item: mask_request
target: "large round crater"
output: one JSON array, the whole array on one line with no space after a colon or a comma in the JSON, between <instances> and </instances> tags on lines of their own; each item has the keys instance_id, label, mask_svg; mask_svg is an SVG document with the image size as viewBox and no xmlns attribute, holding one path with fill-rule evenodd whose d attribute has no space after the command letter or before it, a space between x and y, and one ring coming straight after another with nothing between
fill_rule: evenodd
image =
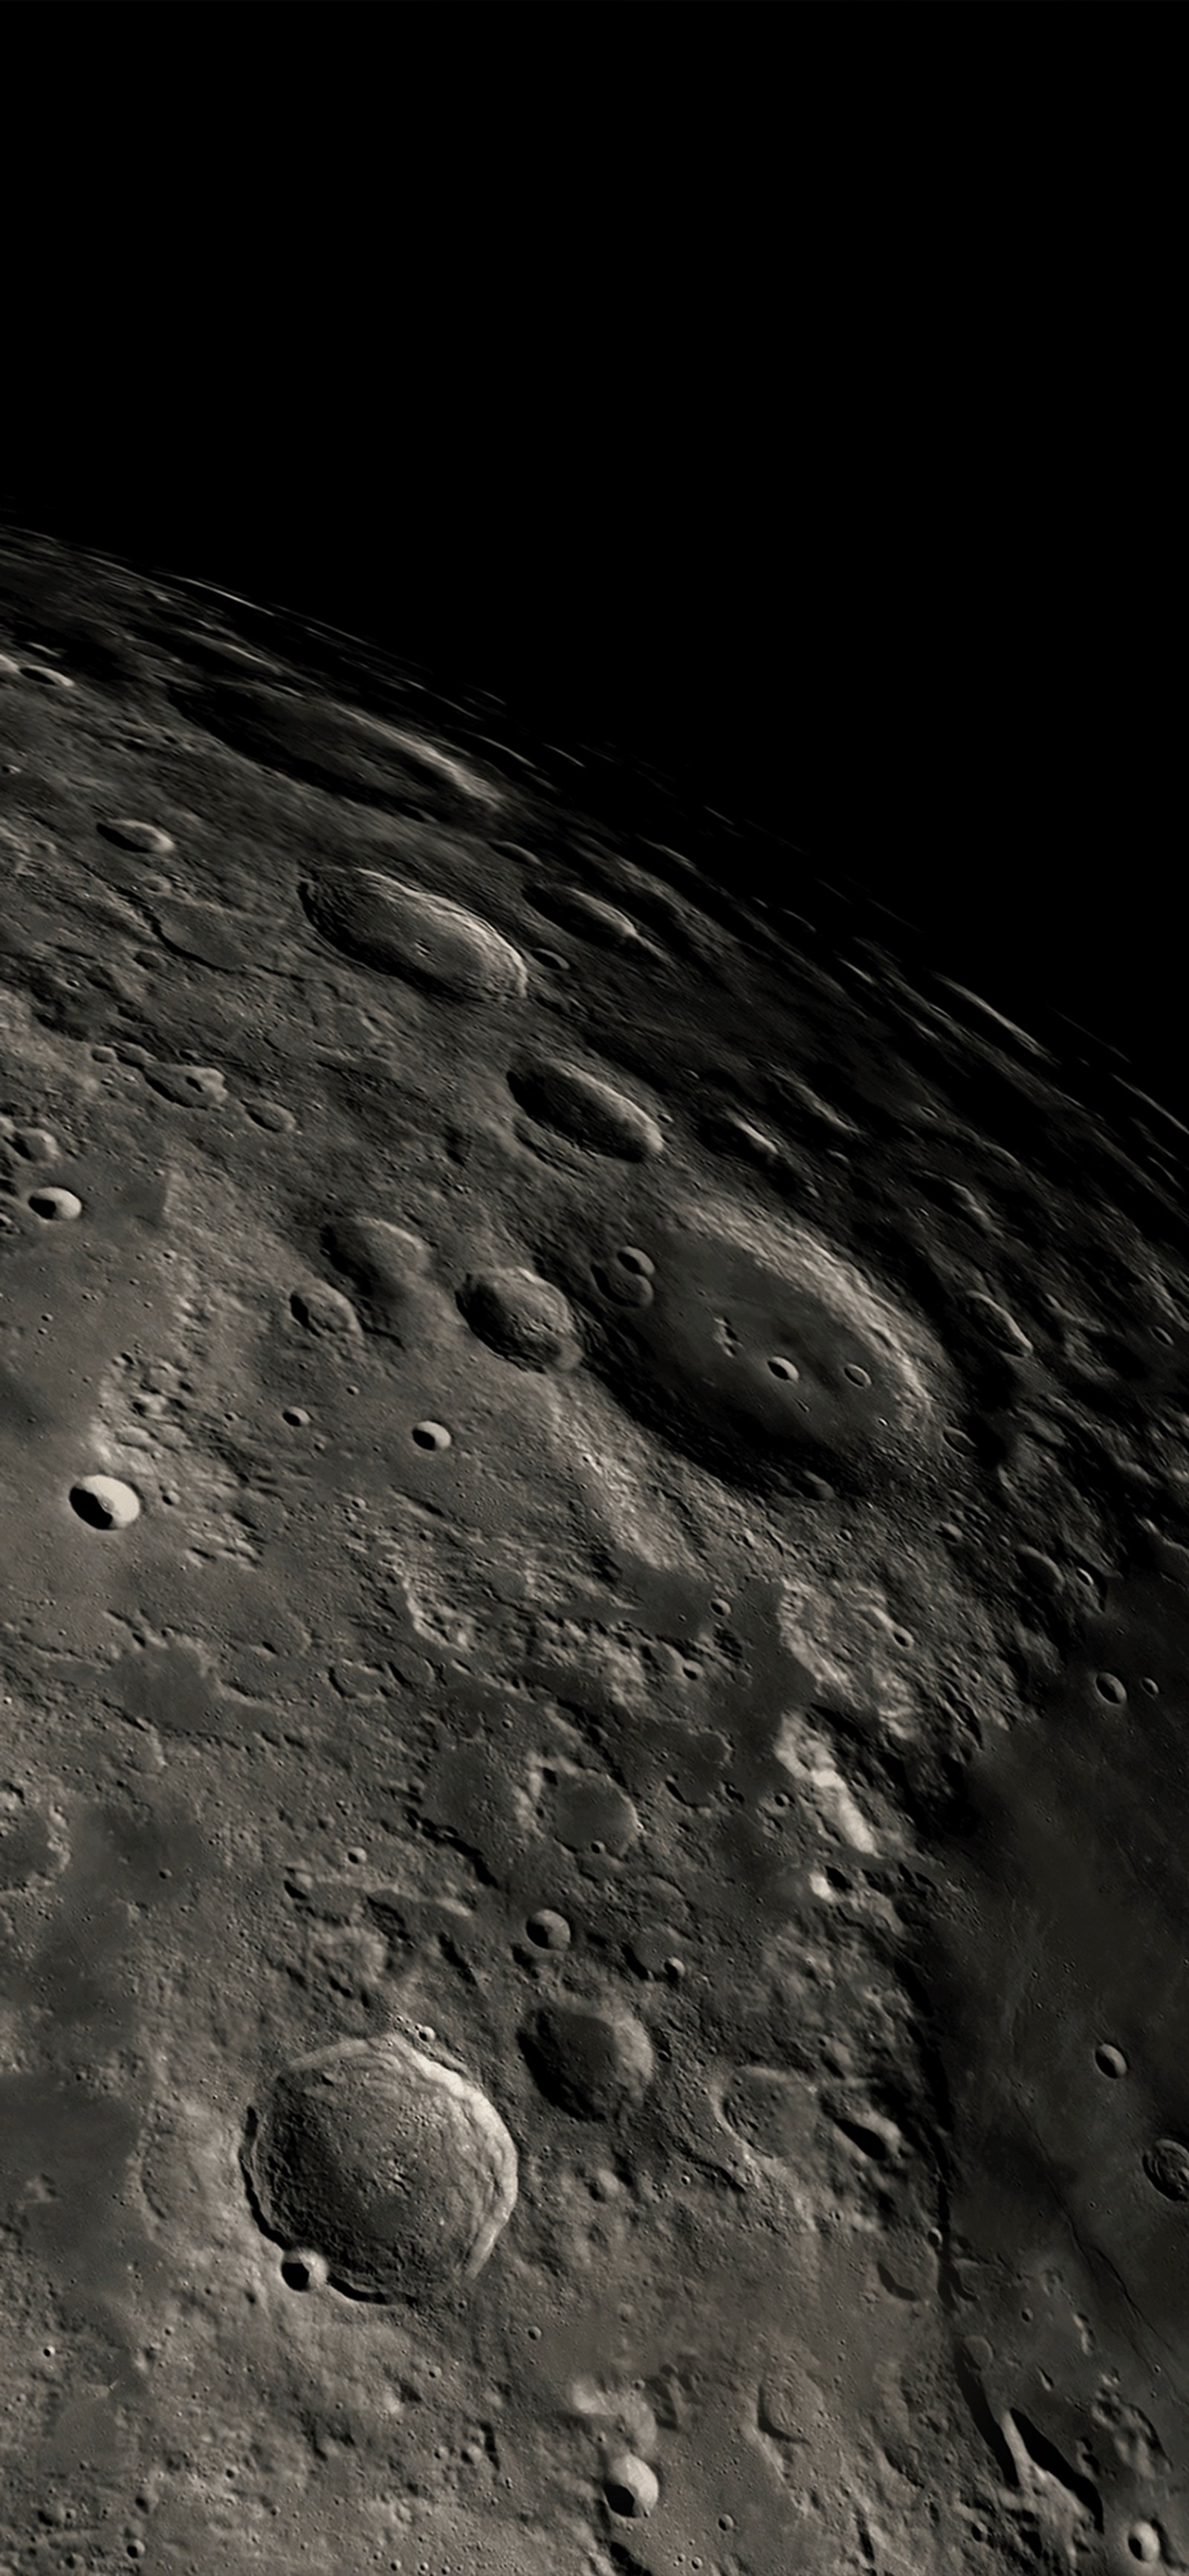
<instances>
[{"instance_id":1,"label":"large round crater","mask_svg":"<svg viewBox=\"0 0 1189 2576\"><path fill-rule=\"evenodd\" d=\"M383 2035L340 2042L280 2068L249 2117L243 2160L259 2218L275 2240L321 2254L333 2285L360 2297L388 2300L436 2295L473 2280L485 2264L515 2204L519 2179L515 2144L492 2102L457 2063L447 2063L396 2030Z\"/></svg>"}]
</instances>

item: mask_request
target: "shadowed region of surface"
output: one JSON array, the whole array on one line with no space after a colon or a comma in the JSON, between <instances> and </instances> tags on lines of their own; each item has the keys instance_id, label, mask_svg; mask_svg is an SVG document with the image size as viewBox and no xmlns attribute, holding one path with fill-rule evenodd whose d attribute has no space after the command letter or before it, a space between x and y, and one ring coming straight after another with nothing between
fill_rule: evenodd
<instances>
[{"instance_id":1,"label":"shadowed region of surface","mask_svg":"<svg viewBox=\"0 0 1189 2576\"><path fill-rule=\"evenodd\" d=\"M282 686L214 679L181 695L183 710L234 749L298 779L361 802L448 821L470 821L499 803L497 792L460 757L451 756L440 745L354 707Z\"/></svg>"}]
</instances>

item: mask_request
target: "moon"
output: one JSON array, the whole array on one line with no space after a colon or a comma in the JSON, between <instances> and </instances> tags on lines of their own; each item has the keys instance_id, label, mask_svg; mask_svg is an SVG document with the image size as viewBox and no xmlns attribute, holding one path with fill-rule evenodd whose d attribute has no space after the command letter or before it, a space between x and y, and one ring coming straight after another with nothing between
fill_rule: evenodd
<instances>
[{"instance_id":1,"label":"moon","mask_svg":"<svg viewBox=\"0 0 1189 2576\"><path fill-rule=\"evenodd\" d=\"M614 814L578 756L503 746L491 704L441 697L386 656L290 617L46 540L0 545L0 1945L0 2252L6 2312L6 2544L135 2556L162 2570L711 2571L724 2576L1189 2563L1189 1965L1189 1397L1184 1132L1159 1104L921 962L798 865L764 898L705 865L705 826L621 785Z\"/></svg>"}]
</instances>

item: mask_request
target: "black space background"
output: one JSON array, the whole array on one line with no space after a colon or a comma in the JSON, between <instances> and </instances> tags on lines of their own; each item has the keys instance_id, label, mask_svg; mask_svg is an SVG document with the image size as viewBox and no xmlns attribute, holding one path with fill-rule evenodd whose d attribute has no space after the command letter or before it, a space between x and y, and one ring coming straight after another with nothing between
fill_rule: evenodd
<instances>
[{"instance_id":1,"label":"black space background","mask_svg":"<svg viewBox=\"0 0 1189 2576\"><path fill-rule=\"evenodd\" d=\"M692 803L753 820L781 838L753 858L794 906L809 874L844 873L918 927L937 962L1015 1017L1057 1008L1121 1051L1133 1078L1189 1120L1183 909L1185 406L1176 389L1186 287L1176 192L1177 13L1156 8L766 7L361 9L100 11L115 70L84 11L70 11L75 109L54 167L73 225L21 233L22 321L13 322L0 492L6 517L309 614L384 643L443 684L494 690L530 736L611 744L676 776ZM23 12L20 32L46 53L55 21ZM134 67L146 106L114 105Z\"/></svg>"}]
</instances>

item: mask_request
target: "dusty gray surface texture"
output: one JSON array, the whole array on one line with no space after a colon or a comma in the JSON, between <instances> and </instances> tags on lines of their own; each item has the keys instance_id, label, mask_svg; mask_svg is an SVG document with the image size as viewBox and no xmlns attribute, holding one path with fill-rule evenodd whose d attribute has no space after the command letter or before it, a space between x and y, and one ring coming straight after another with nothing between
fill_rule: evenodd
<instances>
[{"instance_id":1,"label":"dusty gray surface texture","mask_svg":"<svg viewBox=\"0 0 1189 2576\"><path fill-rule=\"evenodd\" d=\"M15 537L0 552L0 2271L4 2309L2 2565L224 2576L944 2576L1189 2566L1189 1435L1183 1131L1123 1080L1090 1102L1052 1044L903 962L890 935L811 936L828 896L807 882L789 910L723 894L681 843L590 811L579 759L509 748L494 705L445 705L414 680L222 598Z\"/></svg>"}]
</instances>

